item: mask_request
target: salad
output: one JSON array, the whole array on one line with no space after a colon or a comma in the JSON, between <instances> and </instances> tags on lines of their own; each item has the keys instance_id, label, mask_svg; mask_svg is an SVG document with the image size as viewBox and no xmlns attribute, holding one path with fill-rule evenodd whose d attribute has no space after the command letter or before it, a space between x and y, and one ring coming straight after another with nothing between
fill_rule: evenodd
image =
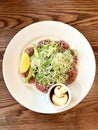
<instances>
[{"instance_id":1,"label":"salad","mask_svg":"<svg viewBox=\"0 0 98 130\"><path fill-rule=\"evenodd\" d=\"M24 82L30 84L30 83L34 83L39 90L43 92L47 92L50 87L54 84L58 83L67 84L67 85L73 83L75 80L77 76L77 62L78 60L77 55L77 51L70 48L70 47L64 40L56 41L49 39L44 39L46 40L42 40L36 44L34 44L30 47L28 47L24 50L23 50L20 63L20 73L23 78Z\"/></svg>"}]
</instances>

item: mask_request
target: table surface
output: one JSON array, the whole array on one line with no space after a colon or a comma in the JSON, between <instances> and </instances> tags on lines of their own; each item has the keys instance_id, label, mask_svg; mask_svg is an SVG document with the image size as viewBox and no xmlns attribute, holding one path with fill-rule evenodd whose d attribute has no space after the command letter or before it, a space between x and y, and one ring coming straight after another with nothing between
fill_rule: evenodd
<instances>
[{"instance_id":1,"label":"table surface","mask_svg":"<svg viewBox=\"0 0 98 130\"><path fill-rule=\"evenodd\" d=\"M0 130L55 130L98 130L98 0L22 0L0 0ZM22 106L18 103L13 98L8 91L3 79L2 71L2 67L3 55L7 46L12 38L19 30L28 25L39 21L43 21L44 20L54 20L63 22L68 24L74 27L84 34L90 43L93 49L95 55L97 68L96 71L96 76L94 82L90 91L83 101L78 105L70 110L64 112L59 114L49 115L41 114L34 112L31 111Z\"/></svg>"}]
</instances>

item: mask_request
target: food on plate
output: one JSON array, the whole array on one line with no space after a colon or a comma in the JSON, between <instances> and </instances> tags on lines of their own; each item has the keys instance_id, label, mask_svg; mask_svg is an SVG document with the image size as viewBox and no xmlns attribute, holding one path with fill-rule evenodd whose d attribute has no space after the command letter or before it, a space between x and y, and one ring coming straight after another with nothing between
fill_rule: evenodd
<instances>
[{"instance_id":1,"label":"food on plate","mask_svg":"<svg viewBox=\"0 0 98 130\"><path fill-rule=\"evenodd\" d=\"M21 58L20 69L20 73L21 75L24 79L25 83L34 83L39 90L43 92L47 92L51 85L58 83L66 84L70 84L74 82L77 76L78 71L77 70L77 64L78 60L76 51L70 48L69 44L62 40L56 41L50 39L40 40L37 44L34 44L30 47L26 47L23 51Z\"/></svg>"},{"instance_id":2,"label":"food on plate","mask_svg":"<svg viewBox=\"0 0 98 130\"><path fill-rule=\"evenodd\" d=\"M62 106L66 104L68 100L68 98L69 98L67 89L66 89L62 86L60 85L58 85L54 87L50 94L50 98L52 103L57 106Z\"/></svg>"}]
</instances>

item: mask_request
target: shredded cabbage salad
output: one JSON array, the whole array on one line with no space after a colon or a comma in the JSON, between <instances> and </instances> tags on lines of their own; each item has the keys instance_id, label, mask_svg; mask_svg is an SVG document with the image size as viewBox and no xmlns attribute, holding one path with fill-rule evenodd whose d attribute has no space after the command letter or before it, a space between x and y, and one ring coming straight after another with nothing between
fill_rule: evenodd
<instances>
[{"instance_id":1,"label":"shredded cabbage salad","mask_svg":"<svg viewBox=\"0 0 98 130\"><path fill-rule=\"evenodd\" d=\"M35 77L33 78L35 79L41 84L45 86L49 86L56 83L62 83L66 84L65 83L68 78L68 76L67 72L69 72L73 70L73 65L72 65L74 61L74 58L72 54L72 50L71 49L67 49L67 50L62 52L60 49L60 47L55 42L51 40L52 41L48 44L42 44L41 47L38 47L37 44L33 44L34 52L34 53L30 58L30 68L28 76L25 78L25 82L28 83L28 82L31 77Z\"/></svg>"}]
</instances>

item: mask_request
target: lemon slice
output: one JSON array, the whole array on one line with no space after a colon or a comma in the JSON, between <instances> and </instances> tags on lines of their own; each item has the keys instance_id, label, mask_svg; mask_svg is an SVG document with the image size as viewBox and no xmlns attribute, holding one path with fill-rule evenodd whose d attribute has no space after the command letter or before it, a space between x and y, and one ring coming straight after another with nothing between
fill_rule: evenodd
<instances>
[{"instance_id":1,"label":"lemon slice","mask_svg":"<svg viewBox=\"0 0 98 130\"><path fill-rule=\"evenodd\" d=\"M20 67L20 73L25 73L29 68L30 64L30 60L29 55L25 52L23 51L21 58Z\"/></svg>"}]
</instances>

